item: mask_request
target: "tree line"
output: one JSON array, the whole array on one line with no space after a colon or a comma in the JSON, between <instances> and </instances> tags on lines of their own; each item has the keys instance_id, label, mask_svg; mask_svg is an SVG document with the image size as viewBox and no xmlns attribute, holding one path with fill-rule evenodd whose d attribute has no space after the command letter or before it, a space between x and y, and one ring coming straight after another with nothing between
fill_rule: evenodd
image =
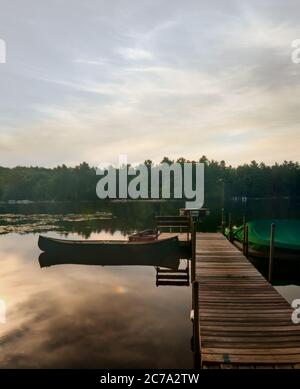
<instances>
[{"instance_id":1,"label":"tree line","mask_svg":"<svg viewBox=\"0 0 300 389\"><path fill-rule=\"evenodd\" d=\"M300 196L300 166L298 162L286 161L269 165L255 161L235 167L228 165L223 161L209 160L206 156L202 156L197 162L202 162L205 166L205 196L230 198L235 197L296 197ZM19 166L12 168L0 167L0 201L19 200L44 201L65 201L96 200L96 186L99 178L96 174L96 169L84 162L75 167L59 166L54 168L34 167L25 167ZM171 164L175 162L181 163L188 162L196 162L181 158L175 161L165 156L161 162ZM152 167L152 161L148 160L144 162L148 167Z\"/></svg>"}]
</instances>

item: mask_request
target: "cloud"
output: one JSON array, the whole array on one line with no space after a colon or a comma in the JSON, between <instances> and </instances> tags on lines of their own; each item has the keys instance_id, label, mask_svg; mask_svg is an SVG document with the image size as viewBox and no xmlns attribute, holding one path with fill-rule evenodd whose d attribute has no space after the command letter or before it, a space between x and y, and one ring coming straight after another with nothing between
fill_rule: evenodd
<instances>
[{"instance_id":1,"label":"cloud","mask_svg":"<svg viewBox=\"0 0 300 389\"><path fill-rule=\"evenodd\" d=\"M30 16L22 7L17 9L18 33L12 27L13 9L7 4L3 24L11 60L0 69L1 92L0 141L1 156L0 165L37 164L50 166L62 163L78 163L84 160L97 165L103 160L115 159L120 154L128 154L130 159L136 161L149 158L157 161L167 154L174 158L181 156L197 159L203 154L215 159L224 159L234 164L256 159L270 163L287 158L299 159L297 151L298 147L297 126L300 118L296 104L300 97L300 67L290 62L291 41L298 37L296 10L292 2L287 2L288 6L282 7L279 2L272 2L272 13L268 12L268 7L257 1L247 5L232 1L218 1L200 6L196 0L187 5L175 0L171 10L167 2L158 0L151 2L127 2L118 7L102 3L83 5L79 1L72 2L72 13L68 16L68 5L60 8L60 18L55 18L56 6L43 13L39 7L35 17ZM257 146L260 141L273 143L274 137L280 140L283 149L265 150Z\"/></svg>"},{"instance_id":2,"label":"cloud","mask_svg":"<svg viewBox=\"0 0 300 389\"><path fill-rule=\"evenodd\" d=\"M132 60L150 60L154 58L152 54L148 51L142 49L134 48L119 48L121 49L117 50L125 59Z\"/></svg>"},{"instance_id":3,"label":"cloud","mask_svg":"<svg viewBox=\"0 0 300 389\"><path fill-rule=\"evenodd\" d=\"M107 63L103 60L96 60L80 59L75 59L71 62L82 64L91 65L104 65Z\"/></svg>"}]
</instances>

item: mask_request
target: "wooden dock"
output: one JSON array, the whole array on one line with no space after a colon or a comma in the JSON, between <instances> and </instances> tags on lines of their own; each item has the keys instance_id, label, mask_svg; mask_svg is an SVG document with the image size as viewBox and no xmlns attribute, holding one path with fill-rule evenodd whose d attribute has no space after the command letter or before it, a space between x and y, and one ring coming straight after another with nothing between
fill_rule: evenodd
<instances>
[{"instance_id":1,"label":"wooden dock","mask_svg":"<svg viewBox=\"0 0 300 389\"><path fill-rule=\"evenodd\" d=\"M196 310L194 321L199 337L198 344L202 368L300 368L300 324L293 324L291 318L292 310L289 304L264 278L240 251L221 234L217 233L197 233L195 240L195 279L198 291L194 305Z\"/></svg>"},{"instance_id":2,"label":"wooden dock","mask_svg":"<svg viewBox=\"0 0 300 389\"><path fill-rule=\"evenodd\" d=\"M186 233L172 232L162 232L158 237L159 240L177 236L178 239L181 244L185 245L189 243L190 241L187 240L187 235Z\"/></svg>"}]
</instances>

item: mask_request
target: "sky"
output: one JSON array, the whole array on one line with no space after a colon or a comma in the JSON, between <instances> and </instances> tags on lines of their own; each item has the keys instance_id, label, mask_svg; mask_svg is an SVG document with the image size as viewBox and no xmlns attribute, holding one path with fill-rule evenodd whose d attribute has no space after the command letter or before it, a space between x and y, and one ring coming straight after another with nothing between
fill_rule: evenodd
<instances>
[{"instance_id":1,"label":"sky","mask_svg":"<svg viewBox=\"0 0 300 389\"><path fill-rule=\"evenodd\" d=\"M43 0L0 0L0 40L6 45L6 63L0 63L0 166L35 165L51 167L64 163L72 166L85 161L95 166L104 162L116 163L119 155L127 155L129 162L141 162L148 158L157 163L165 156L198 160L202 155L234 165L255 160L270 164L287 160L299 161L300 137L300 64L293 63L291 59L293 41L300 38L300 4L298 0L226 0L222 1L178 0Z\"/></svg>"}]
</instances>

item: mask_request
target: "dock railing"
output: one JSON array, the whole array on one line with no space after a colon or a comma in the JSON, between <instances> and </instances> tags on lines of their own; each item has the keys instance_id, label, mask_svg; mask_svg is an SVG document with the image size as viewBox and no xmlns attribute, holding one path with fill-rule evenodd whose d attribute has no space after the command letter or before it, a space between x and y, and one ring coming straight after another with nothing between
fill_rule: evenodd
<instances>
[{"instance_id":1,"label":"dock railing","mask_svg":"<svg viewBox=\"0 0 300 389\"><path fill-rule=\"evenodd\" d=\"M156 223L156 227L161 231L166 230L167 228L168 232L172 232L174 229L178 230L179 228L179 232L184 232L184 230L187 234L187 240L188 242L190 238L191 226L191 221L189 216L183 215L185 216L157 216L155 217Z\"/></svg>"}]
</instances>

